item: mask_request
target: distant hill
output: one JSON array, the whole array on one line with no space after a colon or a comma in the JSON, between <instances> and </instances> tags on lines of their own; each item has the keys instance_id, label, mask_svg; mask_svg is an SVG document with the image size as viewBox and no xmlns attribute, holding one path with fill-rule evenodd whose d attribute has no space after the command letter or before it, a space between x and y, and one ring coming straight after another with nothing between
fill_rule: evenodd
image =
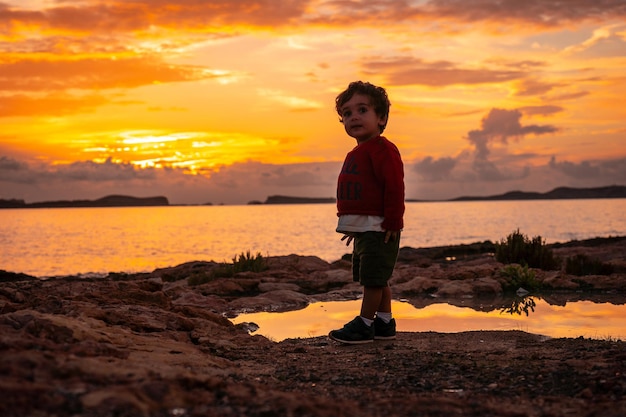
<instances>
[{"instance_id":1,"label":"distant hill","mask_svg":"<svg viewBox=\"0 0 626 417\"><path fill-rule=\"evenodd\" d=\"M498 195L484 196L464 196L442 201L487 201L510 200L539 200L562 199L597 199L626 198L626 186L610 186L591 188L580 188L560 187L546 193L513 191ZM121 207L144 206L170 206L167 198L163 196L147 197L143 198L120 195L110 195L96 200L64 200L27 203L23 200L15 199L0 199L0 209L15 208L58 208L81 207ZM247 204L316 204L335 203L336 198L321 198L276 195L267 197L266 202L251 201ZM407 199L408 202L425 202L433 200L423 200Z\"/></svg>"},{"instance_id":2,"label":"distant hill","mask_svg":"<svg viewBox=\"0 0 626 417\"><path fill-rule=\"evenodd\" d=\"M513 191L502 194L482 197L478 196L465 196L452 199L446 201L484 201L507 200L538 200L561 199L594 199L617 198L626 198L626 186L619 186L616 185L612 186L589 188L576 188L562 187L556 188L551 191L544 193L533 192Z\"/></svg>"},{"instance_id":3,"label":"distant hill","mask_svg":"<svg viewBox=\"0 0 626 417\"><path fill-rule=\"evenodd\" d=\"M82 207L122 207L145 206L169 206L168 198L161 196L140 198L136 197L120 195L111 195L95 200L64 200L37 202L28 204L21 200L11 199L13 200L4 200L0 199L0 208L59 208Z\"/></svg>"},{"instance_id":4,"label":"distant hill","mask_svg":"<svg viewBox=\"0 0 626 417\"><path fill-rule=\"evenodd\" d=\"M545 193L534 192L512 191L500 195L484 196L464 196L442 201L487 201L510 200L538 200L561 199L594 199L617 198L626 198L626 186L614 185L610 186L591 188L580 188L560 187ZM277 196L269 196L265 202L256 201L252 201L248 204L301 204L324 203L333 203L337 200L334 198L312 198L275 195ZM423 200L407 199L407 202L427 202L433 200Z\"/></svg>"},{"instance_id":5,"label":"distant hill","mask_svg":"<svg viewBox=\"0 0 626 417\"><path fill-rule=\"evenodd\" d=\"M333 203L336 201L335 198L320 198L300 197L286 196L276 195L274 196L269 196L266 200L264 204L310 204Z\"/></svg>"}]
</instances>

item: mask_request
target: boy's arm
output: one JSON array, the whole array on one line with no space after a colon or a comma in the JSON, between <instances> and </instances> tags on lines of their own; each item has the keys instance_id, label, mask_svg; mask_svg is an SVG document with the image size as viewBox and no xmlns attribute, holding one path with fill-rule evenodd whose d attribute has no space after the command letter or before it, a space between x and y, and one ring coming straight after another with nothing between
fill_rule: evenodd
<instances>
[{"instance_id":1,"label":"boy's arm","mask_svg":"<svg viewBox=\"0 0 626 417\"><path fill-rule=\"evenodd\" d=\"M389 141L386 147L375 154L374 163L374 167L379 177L384 184L384 220L382 224L383 230L393 232L386 235L386 241L393 238L397 238L398 232L403 229L403 217L405 209L404 199L405 200L404 176L403 163L398 149Z\"/></svg>"}]
</instances>

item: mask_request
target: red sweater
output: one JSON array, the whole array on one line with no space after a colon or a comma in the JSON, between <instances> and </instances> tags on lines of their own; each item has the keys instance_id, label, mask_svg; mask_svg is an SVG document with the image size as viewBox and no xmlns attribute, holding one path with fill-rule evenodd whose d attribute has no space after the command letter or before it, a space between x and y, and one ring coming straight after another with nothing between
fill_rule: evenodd
<instances>
[{"instance_id":1,"label":"red sweater","mask_svg":"<svg viewBox=\"0 0 626 417\"><path fill-rule=\"evenodd\" d=\"M338 178L337 195L338 216L346 214L368 215L383 216L384 220L381 226L384 230L397 231L403 229L404 199L404 178L403 165L398 148L383 136L379 136L364 143L360 144L347 154L340 174Z\"/></svg>"}]
</instances>

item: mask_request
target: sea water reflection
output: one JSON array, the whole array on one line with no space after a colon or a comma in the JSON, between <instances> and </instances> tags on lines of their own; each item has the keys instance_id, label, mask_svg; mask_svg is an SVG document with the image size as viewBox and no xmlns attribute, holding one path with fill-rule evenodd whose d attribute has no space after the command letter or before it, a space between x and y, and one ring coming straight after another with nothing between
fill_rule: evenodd
<instances>
[{"instance_id":1,"label":"sea water reflection","mask_svg":"<svg viewBox=\"0 0 626 417\"><path fill-rule=\"evenodd\" d=\"M556 300L532 296L530 297L514 298L495 304L480 305L471 300L458 302L454 305L446 303L426 303L422 300L394 300L392 308L399 332L454 332L488 330L518 330L553 337L582 337L598 339L615 339L626 340L626 296L621 299L608 301L606 297L573 301ZM260 327L253 333L265 336L275 341L281 341L288 338L306 338L326 335L330 330L340 327L355 316L360 308L360 300L315 302L300 310L284 312L263 312L242 314L231 320L235 324L247 322L256 324Z\"/></svg>"}]
</instances>

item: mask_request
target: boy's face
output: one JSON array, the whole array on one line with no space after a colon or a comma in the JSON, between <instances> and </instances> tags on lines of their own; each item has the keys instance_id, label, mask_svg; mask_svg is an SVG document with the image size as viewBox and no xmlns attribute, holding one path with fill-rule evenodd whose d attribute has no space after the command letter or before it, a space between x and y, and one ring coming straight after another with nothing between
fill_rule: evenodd
<instances>
[{"instance_id":1,"label":"boy's face","mask_svg":"<svg viewBox=\"0 0 626 417\"><path fill-rule=\"evenodd\" d=\"M385 124L386 120L382 117L376 114L375 110L371 103L369 96L355 93L347 102L340 107L340 113L343 125L348 135L356 139L358 143L362 143L370 139L372 139L380 135L380 126Z\"/></svg>"}]
</instances>

